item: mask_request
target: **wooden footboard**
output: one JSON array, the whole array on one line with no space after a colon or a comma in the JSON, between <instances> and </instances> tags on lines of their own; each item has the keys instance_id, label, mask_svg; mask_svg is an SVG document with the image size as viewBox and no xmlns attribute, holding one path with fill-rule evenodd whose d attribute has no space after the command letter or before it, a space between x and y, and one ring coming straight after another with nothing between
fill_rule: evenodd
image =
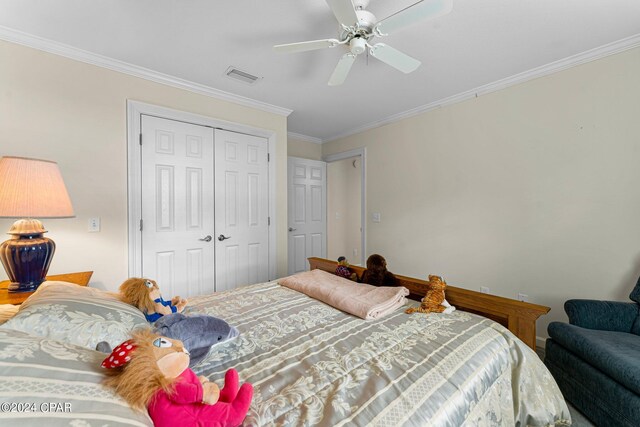
<instances>
[{"instance_id":1,"label":"wooden footboard","mask_svg":"<svg viewBox=\"0 0 640 427\"><path fill-rule=\"evenodd\" d=\"M447 301L458 309L477 314L491 319L503 325L534 350L536 349L536 320L541 316L549 312L550 308L545 306L524 302L447 285L446 292ZM409 298L419 301L425 294L428 289L428 282L420 279L396 275L400 286L406 287L411 293ZM325 259L312 257L308 259L311 269L319 269L334 273L338 262ZM350 269L360 277L365 269L361 267L351 266Z\"/></svg>"}]
</instances>

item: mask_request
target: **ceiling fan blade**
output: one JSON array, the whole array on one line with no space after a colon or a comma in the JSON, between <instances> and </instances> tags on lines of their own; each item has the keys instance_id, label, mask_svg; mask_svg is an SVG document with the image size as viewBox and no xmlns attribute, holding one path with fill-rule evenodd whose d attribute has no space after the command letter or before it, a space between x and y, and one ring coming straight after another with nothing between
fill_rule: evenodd
<instances>
[{"instance_id":1,"label":"ceiling fan blade","mask_svg":"<svg viewBox=\"0 0 640 427\"><path fill-rule=\"evenodd\" d=\"M417 69L421 65L420 61L407 55L402 52L383 43L379 43L371 47L370 55L389 65L405 73L409 73Z\"/></svg>"},{"instance_id":2,"label":"ceiling fan blade","mask_svg":"<svg viewBox=\"0 0 640 427\"><path fill-rule=\"evenodd\" d=\"M345 81L348 74L357 56L349 52L343 55L339 61L330 78L328 84L330 86L334 86L341 85Z\"/></svg>"},{"instance_id":3,"label":"ceiling fan blade","mask_svg":"<svg viewBox=\"0 0 640 427\"><path fill-rule=\"evenodd\" d=\"M318 40L286 44L276 45L273 48L275 51L283 53L293 53L314 50L325 48L330 48L335 46L340 43L338 39L326 39L322 40Z\"/></svg>"},{"instance_id":4,"label":"ceiling fan blade","mask_svg":"<svg viewBox=\"0 0 640 427\"><path fill-rule=\"evenodd\" d=\"M422 0L380 21L375 27L380 34L388 34L396 30L412 24L420 20L427 18L433 18L450 13L453 7L453 0Z\"/></svg>"},{"instance_id":5,"label":"ceiling fan blade","mask_svg":"<svg viewBox=\"0 0 640 427\"><path fill-rule=\"evenodd\" d=\"M339 23L345 26L349 27L354 25L358 20L352 0L326 0L326 1L334 14Z\"/></svg>"}]
</instances>

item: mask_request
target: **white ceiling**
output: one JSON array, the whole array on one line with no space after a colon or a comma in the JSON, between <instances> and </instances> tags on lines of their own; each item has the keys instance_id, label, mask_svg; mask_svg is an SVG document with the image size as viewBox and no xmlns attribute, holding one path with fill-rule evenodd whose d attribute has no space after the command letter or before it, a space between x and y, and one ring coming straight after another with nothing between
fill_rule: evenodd
<instances>
[{"instance_id":1,"label":"white ceiling","mask_svg":"<svg viewBox=\"0 0 640 427\"><path fill-rule=\"evenodd\" d=\"M344 85L328 87L327 82L342 52L342 47L294 54L277 54L271 48L276 44L338 37L337 23L325 0L135 0L0 0L0 25L60 43L217 89L293 110L288 120L289 131L325 141L397 115L596 48L640 35L640 0L455 0L452 14L415 24L385 38L384 42L422 61L422 67L407 76L373 58L360 55ZM368 10L381 19L417 1L413 0L371 0ZM252 86L226 78L224 71L231 65L262 77L258 84Z\"/></svg>"}]
</instances>

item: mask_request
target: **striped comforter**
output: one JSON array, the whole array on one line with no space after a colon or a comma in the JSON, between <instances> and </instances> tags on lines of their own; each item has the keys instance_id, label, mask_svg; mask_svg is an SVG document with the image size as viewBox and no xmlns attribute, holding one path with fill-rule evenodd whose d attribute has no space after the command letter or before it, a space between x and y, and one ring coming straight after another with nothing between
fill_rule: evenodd
<instances>
[{"instance_id":1,"label":"striped comforter","mask_svg":"<svg viewBox=\"0 0 640 427\"><path fill-rule=\"evenodd\" d=\"M459 311L449 314L407 314L401 309L381 319L368 321L346 314L297 292L271 282L192 299L189 311L221 317L240 329L241 335L234 340L216 346L194 371L220 382L226 370L233 367L239 371L241 380L253 383L255 391L252 406L245 422L246 426L295 425L350 426L399 426L403 425L464 426L528 426L570 425L570 415L556 384L535 353L501 326L487 319Z\"/></svg>"},{"instance_id":2,"label":"striped comforter","mask_svg":"<svg viewBox=\"0 0 640 427\"><path fill-rule=\"evenodd\" d=\"M216 345L194 371L220 382L226 370L233 367L239 371L241 380L254 383L255 395L244 425L251 426L477 426L537 426L568 425L568 410L552 377L533 352L500 325L481 317L458 311L451 314L407 315L400 309L381 319L367 321L347 314L273 282L192 299L189 311L210 314L223 318L241 331L239 338ZM105 355L93 350L0 327L0 426L46 425L51 426L143 426L152 424L147 414L132 411L125 402L100 384L104 375L99 366Z\"/></svg>"}]
</instances>

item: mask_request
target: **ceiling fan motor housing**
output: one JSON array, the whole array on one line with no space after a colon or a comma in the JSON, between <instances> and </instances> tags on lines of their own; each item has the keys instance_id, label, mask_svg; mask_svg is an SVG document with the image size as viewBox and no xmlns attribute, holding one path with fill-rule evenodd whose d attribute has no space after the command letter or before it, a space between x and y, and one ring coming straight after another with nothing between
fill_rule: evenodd
<instances>
[{"instance_id":1,"label":"ceiling fan motor housing","mask_svg":"<svg viewBox=\"0 0 640 427\"><path fill-rule=\"evenodd\" d=\"M359 29L363 29L367 31L367 32L371 32L373 28L377 22L376 18L371 12L364 10L356 10L356 14L358 18L357 26Z\"/></svg>"}]
</instances>

